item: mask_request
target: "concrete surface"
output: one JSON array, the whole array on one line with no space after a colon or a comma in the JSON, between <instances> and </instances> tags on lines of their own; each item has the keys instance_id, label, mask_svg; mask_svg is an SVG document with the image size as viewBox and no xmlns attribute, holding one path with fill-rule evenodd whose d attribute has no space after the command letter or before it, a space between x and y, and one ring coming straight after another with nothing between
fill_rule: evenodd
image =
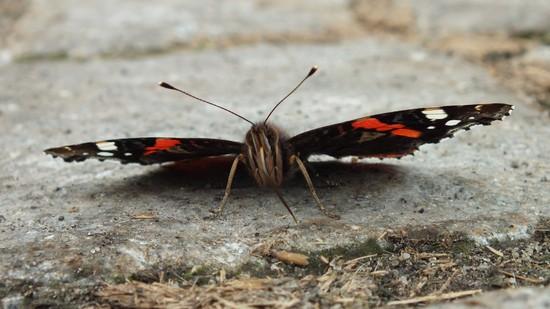
<instances>
[{"instance_id":1,"label":"concrete surface","mask_svg":"<svg viewBox=\"0 0 550 309\"><path fill-rule=\"evenodd\" d=\"M124 0L115 6L110 0L82 5L73 1L29 1L3 41L3 63L0 67L0 128L3 146L0 151L0 279L10 292L3 304L22 295L9 286L34 285L54 289L72 281L88 286L162 265L207 265L232 269L247 263L253 246L284 229L288 238L286 245L300 251L314 251L364 241L390 228L435 226L444 230L463 232L478 243L529 238L540 219L550 216L550 154L548 115L528 94L518 94L494 78L483 66L429 49L419 42L371 34L359 25L346 1L309 1L296 10L289 0L280 4L244 1L210 10L203 4L172 1L161 5ZM322 217L300 178L290 181L283 191L302 224L296 227L275 196L257 188L245 174L238 177L223 218L211 222L203 219L220 201L229 167L227 162L188 164L178 170L91 161L70 165L42 154L44 148L107 138L153 136L209 137L242 140L248 124L230 115L155 86L162 79L258 121L315 63L321 71L275 113L271 120L293 135L315 127L380 112L425 106L503 101L517 106L512 116L489 127L477 128L440 144L424 146L416 155L397 160L367 160L352 164L319 158L315 166L321 176L315 180L321 199L343 218L337 222ZM193 45L205 38L217 42L214 47ZM143 214L153 214L154 220L135 219ZM284 44L272 43L274 37L288 39Z\"/></svg>"},{"instance_id":2,"label":"concrete surface","mask_svg":"<svg viewBox=\"0 0 550 309\"><path fill-rule=\"evenodd\" d=\"M520 288L518 289L512 289L504 291L486 293L465 300L457 301L452 304L439 304L428 306L429 309L466 309L489 308L497 308L499 305L509 309L540 308L548 308L550 305L550 288Z\"/></svg>"}]
</instances>

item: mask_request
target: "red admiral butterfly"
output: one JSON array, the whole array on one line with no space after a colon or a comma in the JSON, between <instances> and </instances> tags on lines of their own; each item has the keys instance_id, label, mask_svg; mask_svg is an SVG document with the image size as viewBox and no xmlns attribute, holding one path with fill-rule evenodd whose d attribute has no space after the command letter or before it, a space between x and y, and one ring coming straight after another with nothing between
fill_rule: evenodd
<instances>
[{"instance_id":1,"label":"red admiral butterfly","mask_svg":"<svg viewBox=\"0 0 550 309\"><path fill-rule=\"evenodd\" d=\"M445 138L452 137L455 132L462 129L466 130L475 125L488 125L495 120L501 120L511 112L514 106L499 103L455 106L446 106L405 110L364 117L311 130L289 138L279 129L267 121L277 107L318 70L314 66L300 83L274 106L263 122L255 123L225 108L197 97L163 82L159 86L177 91L200 101L224 110L250 123L252 128L246 133L243 143L218 139L159 137L138 138L107 140L48 149L44 152L68 161L82 161L92 157L100 160L113 159L126 163L152 164L213 156L235 155L229 174L224 196L218 208L212 211L216 215L221 214L229 196L233 180L239 163L244 164L259 186L271 188L276 194L296 222L296 218L280 192L281 184L292 171L299 170L305 179L311 193L321 211L332 219L339 217L328 211L320 201L304 163L310 155L317 154L329 155L336 158L351 156L383 158L398 158L413 153L421 145L427 143L436 143Z\"/></svg>"}]
</instances>

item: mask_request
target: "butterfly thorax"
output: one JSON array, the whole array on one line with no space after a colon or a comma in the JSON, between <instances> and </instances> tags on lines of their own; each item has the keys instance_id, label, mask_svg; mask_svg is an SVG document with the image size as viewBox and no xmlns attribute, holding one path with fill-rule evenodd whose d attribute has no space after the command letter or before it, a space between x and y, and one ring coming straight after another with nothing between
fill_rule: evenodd
<instances>
[{"instance_id":1,"label":"butterfly thorax","mask_svg":"<svg viewBox=\"0 0 550 309\"><path fill-rule=\"evenodd\" d=\"M280 186L282 182L289 165L289 157L290 153L286 139L279 129L269 124L260 123L253 126L247 133L245 139L243 152L245 164L252 176L260 186Z\"/></svg>"}]
</instances>

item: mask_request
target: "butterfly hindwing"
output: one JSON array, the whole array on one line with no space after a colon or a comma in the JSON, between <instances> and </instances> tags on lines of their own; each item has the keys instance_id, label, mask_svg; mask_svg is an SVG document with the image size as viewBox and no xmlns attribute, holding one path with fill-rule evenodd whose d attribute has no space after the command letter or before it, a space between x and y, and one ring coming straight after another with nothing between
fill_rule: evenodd
<instances>
[{"instance_id":1,"label":"butterfly hindwing","mask_svg":"<svg viewBox=\"0 0 550 309\"><path fill-rule=\"evenodd\" d=\"M335 157L356 156L386 158L391 157L400 157L414 152L421 145L427 143L438 143L442 138L452 137L455 132L476 125L488 125L495 120L500 120L509 114L513 107L507 104L493 103L491 104L484 104L413 109L375 115L331 125L305 132L293 137L289 141L297 153L304 158L312 154L325 154Z\"/></svg>"},{"instance_id":2,"label":"butterfly hindwing","mask_svg":"<svg viewBox=\"0 0 550 309\"><path fill-rule=\"evenodd\" d=\"M53 148L45 150L46 153L54 156L63 158L66 162L77 161L83 161L89 158L93 158L101 160L117 160L123 163L130 163L151 164L220 155L240 153L242 147L241 143L231 141L215 139L194 138L150 137L142 138L117 139L86 143Z\"/></svg>"}]
</instances>

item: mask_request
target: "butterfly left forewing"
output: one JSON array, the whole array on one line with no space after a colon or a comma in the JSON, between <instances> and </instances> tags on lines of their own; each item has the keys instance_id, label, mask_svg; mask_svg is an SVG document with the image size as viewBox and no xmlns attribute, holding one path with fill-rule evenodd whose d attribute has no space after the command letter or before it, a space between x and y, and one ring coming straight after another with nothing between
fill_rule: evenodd
<instances>
[{"instance_id":1,"label":"butterfly left forewing","mask_svg":"<svg viewBox=\"0 0 550 309\"><path fill-rule=\"evenodd\" d=\"M92 158L102 160L115 160L125 163L151 164L183 160L204 157L229 154L238 154L241 150L242 144L236 142L216 139L194 138L150 137L144 138L133 138L108 140L71 145L47 149L45 152L54 156L63 158L66 162L81 161Z\"/></svg>"},{"instance_id":2,"label":"butterfly left forewing","mask_svg":"<svg viewBox=\"0 0 550 309\"><path fill-rule=\"evenodd\" d=\"M376 157L380 158L399 157L412 153L421 145L427 143L438 143L442 138L452 137L456 131L463 130L475 125L488 125L493 121L501 119L509 114L514 106L498 103L484 104L413 109L375 115L327 126L302 133L290 139L289 142L297 153L302 157L306 157L312 154L324 154L336 157L351 156Z\"/></svg>"}]
</instances>

